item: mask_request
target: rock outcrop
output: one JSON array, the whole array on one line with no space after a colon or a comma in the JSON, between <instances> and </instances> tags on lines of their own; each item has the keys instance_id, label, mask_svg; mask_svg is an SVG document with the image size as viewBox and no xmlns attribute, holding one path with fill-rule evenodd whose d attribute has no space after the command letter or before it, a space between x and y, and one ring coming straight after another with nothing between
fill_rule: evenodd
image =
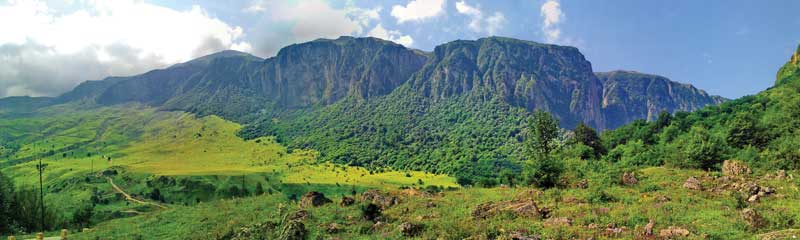
<instances>
[{"instance_id":1,"label":"rock outcrop","mask_svg":"<svg viewBox=\"0 0 800 240\"><path fill-rule=\"evenodd\" d=\"M309 192L305 194L304 194L300 201L300 206L304 208L311 207L316 207L321 206L328 203L331 203L332 201L324 196L324 194L319 192Z\"/></svg>"}]
</instances>

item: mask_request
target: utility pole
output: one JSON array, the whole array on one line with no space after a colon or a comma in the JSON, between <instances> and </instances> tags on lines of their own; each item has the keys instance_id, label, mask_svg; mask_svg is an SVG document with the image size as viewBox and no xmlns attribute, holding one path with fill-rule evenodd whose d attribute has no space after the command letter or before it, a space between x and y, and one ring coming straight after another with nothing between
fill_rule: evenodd
<instances>
[{"instance_id":1,"label":"utility pole","mask_svg":"<svg viewBox=\"0 0 800 240\"><path fill-rule=\"evenodd\" d=\"M40 156L38 160L39 160L39 162L36 166L39 174L40 196L40 218L41 224L40 229L43 233L44 232L45 228L45 207L43 195L43 173L45 169L46 165L42 163L42 157Z\"/></svg>"}]
</instances>

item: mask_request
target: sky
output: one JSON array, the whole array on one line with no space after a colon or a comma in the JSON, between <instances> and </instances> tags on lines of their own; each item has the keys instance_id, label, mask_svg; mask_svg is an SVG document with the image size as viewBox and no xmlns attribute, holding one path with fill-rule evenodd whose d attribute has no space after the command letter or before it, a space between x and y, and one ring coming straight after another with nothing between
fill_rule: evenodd
<instances>
[{"instance_id":1,"label":"sky","mask_svg":"<svg viewBox=\"0 0 800 240\"><path fill-rule=\"evenodd\" d=\"M712 94L732 98L756 93L771 86L778 68L787 61L800 42L800 1L790 0L757 1L745 0L685 0L663 1L612 0L518 0L496 1L464 0L395 0L373 1L339 0L254 0L232 1L202 0L70 0L58 1L36 0L0 0L0 96L56 96L87 80L98 80L110 76L135 75L226 49L244 51L263 58L274 56L282 47L319 38L336 38L343 35L376 37L396 42L412 48L430 51L437 45L459 39L474 39L490 36L504 36L533 41L578 47L593 66L594 71L630 70L661 75L680 82L689 83Z\"/></svg>"}]
</instances>

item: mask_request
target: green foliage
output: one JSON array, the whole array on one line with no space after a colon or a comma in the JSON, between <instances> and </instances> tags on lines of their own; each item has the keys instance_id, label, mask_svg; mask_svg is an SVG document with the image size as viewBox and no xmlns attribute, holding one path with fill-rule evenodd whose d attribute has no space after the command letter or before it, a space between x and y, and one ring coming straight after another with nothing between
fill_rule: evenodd
<instances>
[{"instance_id":1,"label":"green foliage","mask_svg":"<svg viewBox=\"0 0 800 240\"><path fill-rule=\"evenodd\" d=\"M591 157L593 158L597 158L605 153L605 149L597 133L594 129L583 123L579 123L573 131L574 133L574 138L575 142L582 144L591 148L592 152Z\"/></svg>"},{"instance_id":2,"label":"green foliage","mask_svg":"<svg viewBox=\"0 0 800 240\"><path fill-rule=\"evenodd\" d=\"M523 173L528 184L546 188L552 187L556 186L563 170L563 160L555 157L551 154L557 147L557 139L559 135L558 120L554 119L549 113L542 111L536 111L528 122L528 136L526 139L526 150L528 153L528 158L523 169Z\"/></svg>"}]
</instances>

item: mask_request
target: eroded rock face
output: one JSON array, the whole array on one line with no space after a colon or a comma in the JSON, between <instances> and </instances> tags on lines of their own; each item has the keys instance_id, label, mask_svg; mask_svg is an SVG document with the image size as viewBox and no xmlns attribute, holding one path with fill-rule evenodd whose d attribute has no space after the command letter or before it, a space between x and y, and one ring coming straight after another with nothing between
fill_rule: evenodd
<instances>
[{"instance_id":1,"label":"eroded rock face","mask_svg":"<svg viewBox=\"0 0 800 240\"><path fill-rule=\"evenodd\" d=\"M727 160L723 162L722 171L725 176L741 176L748 175L752 172L748 165L746 163L736 160Z\"/></svg>"},{"instance_id":2,"label":"eroded rock face","mask_svg":"<svg viewBox=\"0 0 800 240\"><path fill-rule=\"evenodd\" d=\"M690 177L684 182L683 187L692 190L701 191L705 190L704 189L700 180L694 177Z\"/></svg>"},{"instance_id":3,"label":"eroded rock face","mask_svg":"<svg viewBox=\"0 0 800 240\"><path fill-rule=\"evenodd\" d=\"M308 192L302 197L300 202L300 206L304 208L311 207L316 207L321 206L328 203L331 203L332 201L324 196L324 194L319 192Z\"/></svg>"}]
</instances>

